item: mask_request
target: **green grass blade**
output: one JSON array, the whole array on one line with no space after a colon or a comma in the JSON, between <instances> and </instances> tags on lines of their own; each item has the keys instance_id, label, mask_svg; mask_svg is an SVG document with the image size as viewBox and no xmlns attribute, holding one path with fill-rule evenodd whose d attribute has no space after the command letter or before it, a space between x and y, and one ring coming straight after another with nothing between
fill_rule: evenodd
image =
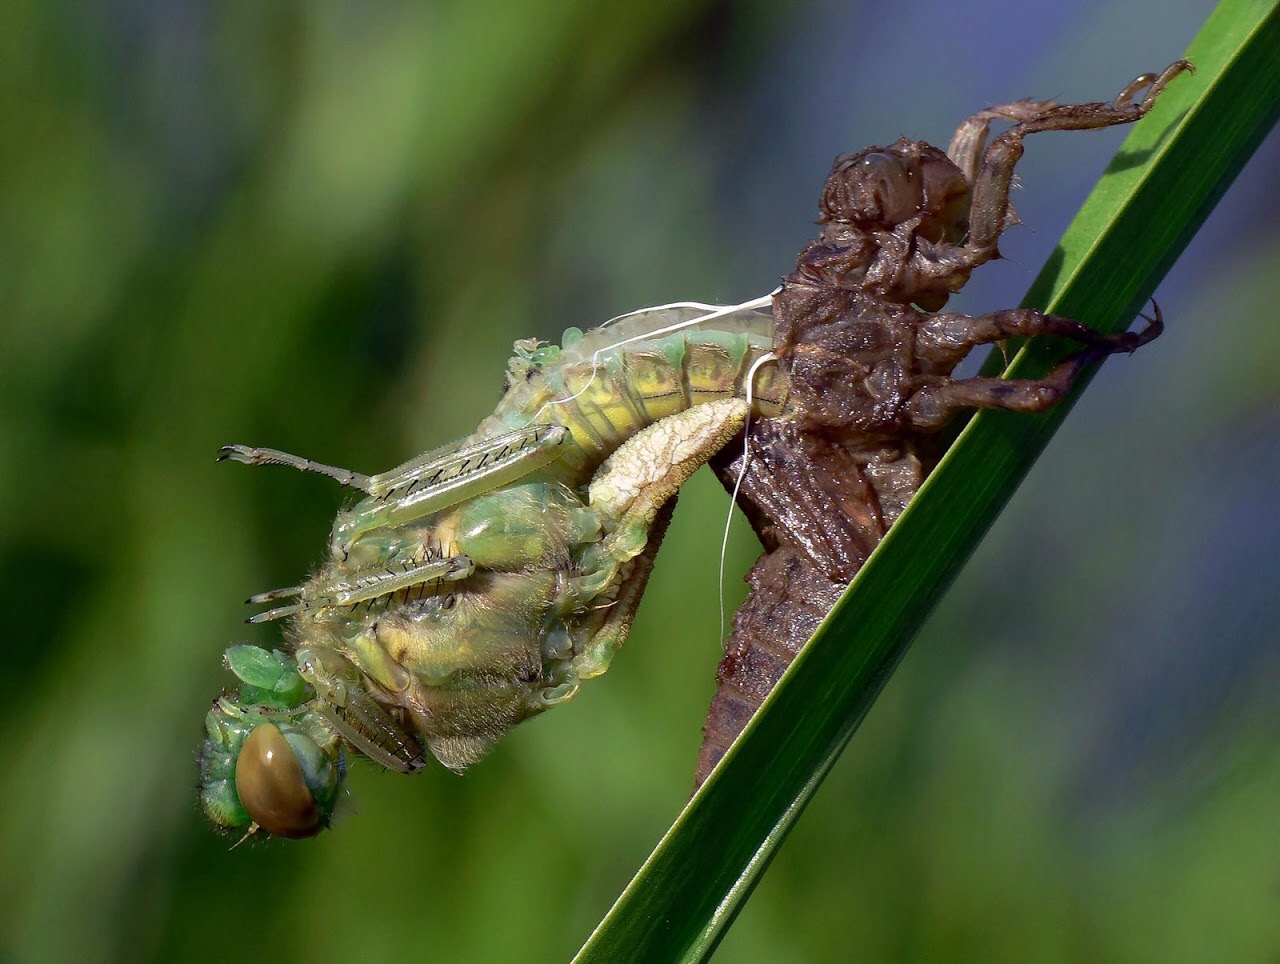
<instances>
[{"instance_id":1,"label":"green grass blade","mask_svg":"<svg viewBox=\"0 0 1280 964\"><path fill-rule=\"evenodd\" d=\"M971 420L925 486L857 577L712 777L676 821L581 950L576 960L594 962L699 960L710 955L797 817L851 736L924 620L1066 414L1071 401L1040 417L985 411ZM1150 115L1135 128L1066 233L1053 257L1033 285L1026 302L1115 331L1135 315L1280 113L1280 5L1256 0L1223 0L1185 53L1199 73L1176 79ZM1039 377L1058 356L1052 344L1036 342L1019 353L1009 371L1013 377Z\"/></svg>"}]
</instances>

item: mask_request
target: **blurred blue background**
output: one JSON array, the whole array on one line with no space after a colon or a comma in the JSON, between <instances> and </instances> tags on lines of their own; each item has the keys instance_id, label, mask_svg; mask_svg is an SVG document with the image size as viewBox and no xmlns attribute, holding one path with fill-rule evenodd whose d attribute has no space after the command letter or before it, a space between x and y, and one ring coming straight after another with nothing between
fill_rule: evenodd
<instances>
[{"instance_id":1,"label":"blurred blue background","mask_svg":"<svg viewBox=\"0 0 1280 964\"><path fill-rule=\"evenodd\" d=\"M242 625L244 596L294 581L318 560L341 493L318 477L213 464L220 443L260 443L372 472L469 430L495 403L511 342L676 298L735 302L769 291L813 230L817 193L833 155L905 134L944 145L955 123L978 107L1026 95L1105 100L1136 74L1176 58L1211 7L1207 2L752 3L310 3L8 0L0 23L0 580L11 606L0 797L0 958L19 960L564 960L579 945L684 803L717 658L716 568L726 496L703 472L684 496L630 641L611 671L566 707L516 731L462 779L435 768L411 779L358 766L341 824L314 841L228 847L195 810L193 757L207 703L227 682L219 656L231 640L273 644L278 629ZM1108 364L920 638L722 945L721 960L1273 960L1280 943L1280 732L1277 577L1280 353L1280 139L1270 137L1157 293L1170 329L1154 346ZM953 306L974 312L1015 304L1125 132L1037 136L1020 168L1019 227ZM739 524L729 554L731 605L757 546Z\"/></svg>"}]
</instances>

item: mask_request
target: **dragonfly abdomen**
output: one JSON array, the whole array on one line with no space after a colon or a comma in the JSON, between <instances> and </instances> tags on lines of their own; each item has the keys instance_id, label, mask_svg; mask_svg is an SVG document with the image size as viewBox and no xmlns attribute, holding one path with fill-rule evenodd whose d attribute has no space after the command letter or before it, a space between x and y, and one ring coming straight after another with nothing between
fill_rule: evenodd
<instances>
[{"instance_id":1,"label":"dragonfly abdomen","mask_svg":"<svg viewBox=\"0 0 1280 964\"><path fill-rule=\"evenodd\" d=\"M756 415L777 415L781 410L787 396L786 379L774 363L760 361L771 351L769 336L745 332L694 330L605 347L584 358L568 352L566 361L550 364L539 374L543 391L521 393L524 404L536 401L537 408L528 414L537 421L553 421L570 430L577 458L566 454L578 470L588 475L621 445L647 426L701 404L734 397L750 398Z\"/></svg>"}]
</instances>

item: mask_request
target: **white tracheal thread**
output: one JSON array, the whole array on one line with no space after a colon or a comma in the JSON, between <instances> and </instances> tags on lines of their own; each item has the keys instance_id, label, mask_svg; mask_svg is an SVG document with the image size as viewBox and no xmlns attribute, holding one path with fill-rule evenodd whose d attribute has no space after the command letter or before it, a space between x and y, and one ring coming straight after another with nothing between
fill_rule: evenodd
<instances>
[{"instance_id":1,"label":"white tracheal thread","mask_svg":"<svg viewBox=\"0 0 1280 964\"><path fill-rule=\"evenodd\" d=\"M729 306L691 301L682 301L640 308L612 317L597 327L607 328L622 320L634 317L640 314L682 308L696 308L712 314L721 314L727 311L748 309L761 306L756 303L764 300L759 298L737 305ZM701 322L706 316L701 316L689 322L678 323L682 325ZM776 290L766 297L771 299Z\"/></svg>"},{"instance_id":2,"label":"white tracheal thread","mask_svg":"<svg viewBox=\"0 0 1280 964\"><path fill-rule=\"evenodd\" d=\"M742 463L734 485L724 527L719 563L718 586L719 637L722 642L725 638L725 573L727 550L733 513L741 487L748 469L750 458L749 433L751 422L751 409L754 381L758 369L765 363L779 361L778 357L772 352L768 352L756 360L749 369L747 375L745 396L747 408L743 431L743 454Z\"/></svg>"},{"instance_id":3,"label":"white tracheal thread","mask_svg":"<svg viewBox=\"0 0 1280 964\"><path fill-rule=\"evenodd\" d=\"M645 332L600 348L591 354L592 367L590 377L579 390L564 398L549 400L541 406L530 420L531 424L536 423L540 415L551 405L561 405L573 401L589 389L597 376L599 368L599 356L602 352L610 351L635 342L647 340L699 325L711 320L738 312L771 306L773 297L781 290L780 286L767 294L736 305L718 306L695 302L679 302L639 309L610 319L599 327L606 327L619 321L642 313L684 307L706 309L708 313L652 331Z\"/></svg>"}]
</instances>

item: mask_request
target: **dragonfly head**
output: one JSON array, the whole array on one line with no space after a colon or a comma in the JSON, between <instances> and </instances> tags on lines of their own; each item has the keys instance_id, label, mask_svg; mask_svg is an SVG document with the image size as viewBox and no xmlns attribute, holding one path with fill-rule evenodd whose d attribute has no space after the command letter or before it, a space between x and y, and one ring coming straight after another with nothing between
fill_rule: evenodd
<instances>
[{"instance_id":1,"label":"dragonfly head","mask_svg":"<svg viewBox=\"0 0 1280 964\"><path fill-rule=\"evenodd\" d=\"M207 817L218 827L232 830L240 828L294 838L316 835L329 824L346 769L340 741L309 706L314 695L288 655L251 646L233 646L227 652L226 663L242 682L238 692L218 697L206 718L206 736L200 752L200 800Z\"/></svg>"},{"instance_id":2,"label":"dragonfly head","mask_svg":"<svg viewBox=\"0 0 1280 964\"><path fill-rule=\"evenodd\" d=\"M821 221L844 223L863 230L891 230L907 221L918 218L914 233L932 242L960 243L967 232L972 190L962 171L940 150L930 145L901 138L890 147L874 147L838 157L828 178L820 201Z\"/></svg>"}]
</instances>

